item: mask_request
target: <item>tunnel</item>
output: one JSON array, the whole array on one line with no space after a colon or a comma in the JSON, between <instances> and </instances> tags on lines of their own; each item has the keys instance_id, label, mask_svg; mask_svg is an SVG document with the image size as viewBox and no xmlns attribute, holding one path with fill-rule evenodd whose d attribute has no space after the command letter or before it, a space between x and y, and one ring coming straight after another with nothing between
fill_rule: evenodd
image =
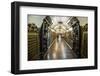
<instances>
[{"instance_id":1,"label":"tunnel","mask_svg":"<svg viewBox=\"0 0 100 76\"><path fill-rule=\"evenodd\" d=\"M85 58L89 57L86 55L88 54L87 51L87 42L86 44L87 38L87 24L88 26L87 21L84 25L84 26L85 27L81 26L81 18L76 17L72 16L64 17L59 17L45 16L42 21L41 27L39 28L35 26L37 25L32 25L33 27L30 26L31 24L30 23L29 27L30 28L33 28L35 33L37 34L33 36L32 37L30 36L30 35L30 31L28 31L28 47L29 50L28 51L28 60L49 60L66 59L72 59ZM34 42L29 42L30 41L29 38L33 39L37 39L35 40L33 40ZM85 41L83 41L83 37L84 35L85 37ZM83 35L84 31L86 33ZM31 46L35 46L34 48ZM32 49L29 48L33 48L33 52ZM36 37L36 38L33 37L37 36ZM30 29L27 29L29 30L30 30ZM29 44L30 43L32 44ZM31 49L31 52L30 51ZM35 54L32 54L33 53Z\"/></svg>"}]
</instances>

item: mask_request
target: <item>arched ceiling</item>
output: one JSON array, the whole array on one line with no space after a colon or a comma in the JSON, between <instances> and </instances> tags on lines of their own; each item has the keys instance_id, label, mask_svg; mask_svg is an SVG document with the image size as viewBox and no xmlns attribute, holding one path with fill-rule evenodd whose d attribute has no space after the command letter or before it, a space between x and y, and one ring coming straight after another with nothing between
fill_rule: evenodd
<instances>
[{"instance_id":1,"label":"arched ceiling","mask_svg":"<svg viewBox=\"0 0 100 76\"><path fill-rule=\"evenodd\" d=\"M67 24L71 17L59 17L53 16L52 18L51 16L53 24L48 28L52 30L51 31L58 33L63 33L67 32L67 30L71 27Z\"/></svg>"}]
</instances>

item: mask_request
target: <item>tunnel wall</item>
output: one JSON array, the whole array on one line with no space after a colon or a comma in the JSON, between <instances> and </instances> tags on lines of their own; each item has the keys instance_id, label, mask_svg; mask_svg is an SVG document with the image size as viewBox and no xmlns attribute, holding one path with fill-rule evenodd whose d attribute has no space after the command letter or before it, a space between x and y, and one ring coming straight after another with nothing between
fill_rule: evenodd
<instances>
[{"instance_id":1,"label":"tunnel wall","mask_svg":"<svg viewBox=\"0 0 100 76\"><path fill-rule=\"evenodd\" d=\"M88 47L88 42L87 44L88 40L88 24L83 24L85 25L81 24L80 23L80 17L79 19L76 17L72 17L72 18L68 24L73 28L73 30L68 32L67 33L66 39L67 43L71 46L73 51L75 52L79 59L80 58L87 58L88 56L88 49L87 51ZM86 23L85 21L84 23Z\"/></svg>"},{"instance_id":2,"label":"tunnel wall","mask_svg":"<svg viewBox=\"0 0 100 76\"><path fill-rule=\"evenodd\" d=\"M43 21L42 25L40 29L40 47L41 57L39 58L43 59L46 52L47 52L48 46L49 46L51 41L50 40L51 35L48 30L48 27L52 24L50 16L46 16ZM48 38L48 36L49 36L49 37Z\"/></svg>"}]
</instances>

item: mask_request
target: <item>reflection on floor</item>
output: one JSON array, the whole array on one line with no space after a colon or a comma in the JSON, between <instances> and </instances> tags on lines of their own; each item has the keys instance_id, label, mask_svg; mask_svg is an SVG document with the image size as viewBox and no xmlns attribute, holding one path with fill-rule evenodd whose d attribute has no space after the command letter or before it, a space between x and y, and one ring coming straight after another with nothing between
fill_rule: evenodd
<instances>
[{"instance_id":1,"label":"reflection on floor","mask_svg":"<svg viewBox=\"0 0 100 76\"><path fill-rule=\"evenodd\" d=\"M45 59L49 59L47 60L54 59L68 59L77 58L77 57L73 51L71 49L65 40L59 35L59 37L54 40L48 50L47 54L45 55Z\"/></svg>"}]
</instances>

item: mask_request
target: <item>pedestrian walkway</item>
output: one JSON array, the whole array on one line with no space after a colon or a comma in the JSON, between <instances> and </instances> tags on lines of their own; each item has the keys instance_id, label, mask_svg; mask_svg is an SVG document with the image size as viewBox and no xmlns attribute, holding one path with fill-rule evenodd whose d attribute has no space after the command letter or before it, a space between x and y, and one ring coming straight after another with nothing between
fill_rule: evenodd
<instances>
[{"instance_id":1,"label":"pedestrian walkway","mask_svg":"<svg viewBox=\"0 0 100 76\"><path fill-rule=\"evenodd\" d=\"M48 50L46 55L45 58L49 60L52 59L70 59L77 58L77 57L73 51L72 50L64 39L60 36L59 37L55 39L55 40L51 45Z\"/></svg>"}]
</instances>

